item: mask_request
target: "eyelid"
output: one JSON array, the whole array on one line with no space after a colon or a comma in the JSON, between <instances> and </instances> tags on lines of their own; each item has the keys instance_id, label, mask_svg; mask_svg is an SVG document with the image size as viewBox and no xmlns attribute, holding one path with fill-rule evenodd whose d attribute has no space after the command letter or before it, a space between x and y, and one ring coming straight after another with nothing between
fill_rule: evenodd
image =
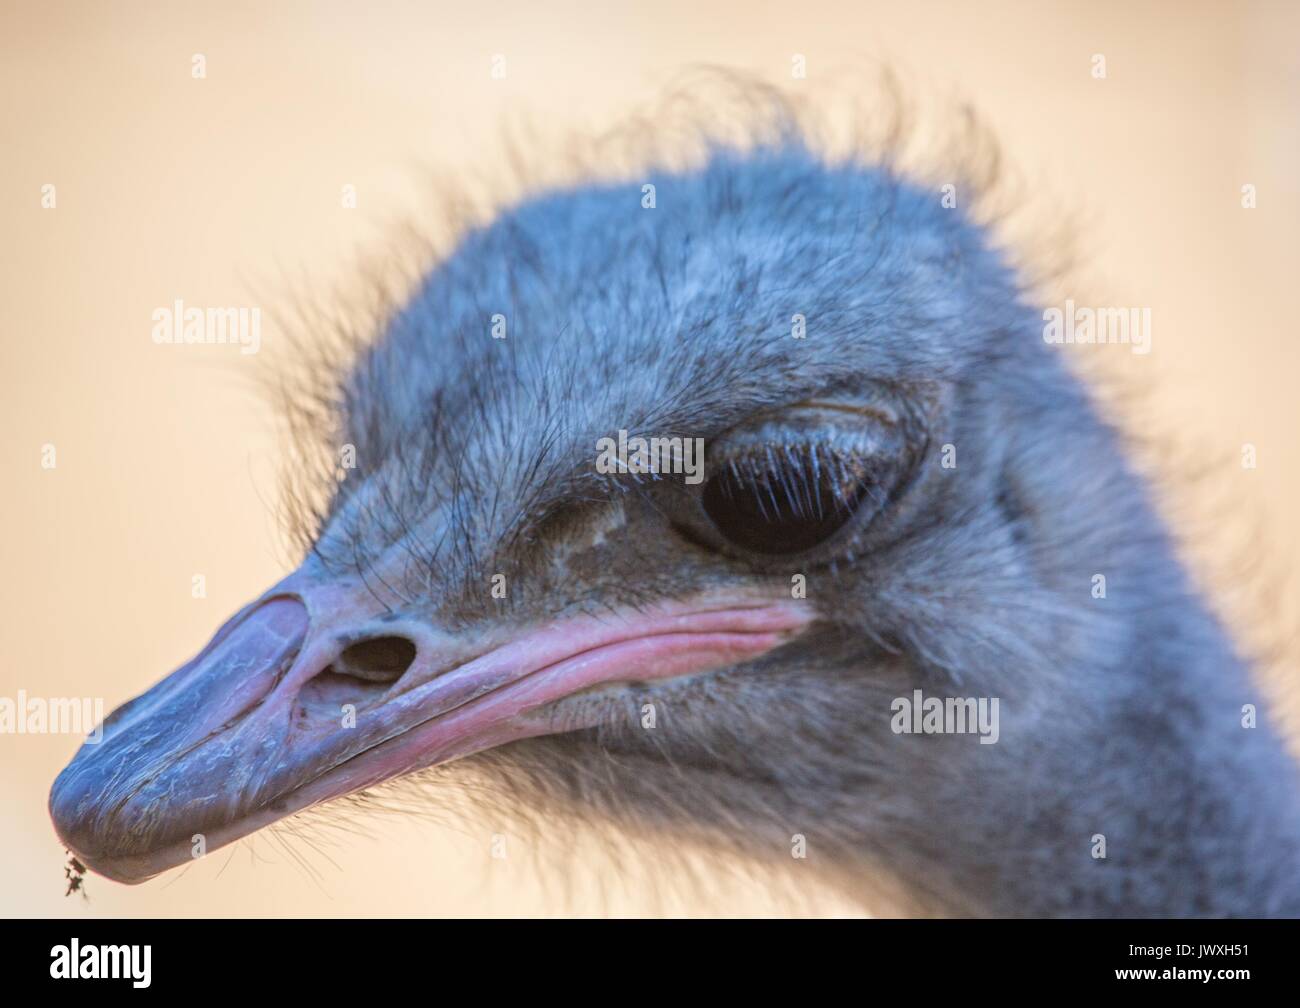
<instances>
[{"instance_id":1,"label":"eyelid","mask_svg":"<svg viewBox=\"0 0 1300 1008\"><path fill-rule=\"evenodd\" d=\"M887 407L875 404L847 403L839 401L817 400L808 400L790 405L787 409L822 409L850 413L869 417L892 427L897 426L898 422L897 414Z\"/></svg>"},{"instance_id":2,"label":"eyelid","mask_svg":"<svg viewBox=\"0 0 1300 1008\"><path fill-rule=\"evenodd\" d=\"M782 451L793 445L814 449L828 448L844 457L857 456L864 459L902 456L907 448L908 433L898 415L886 407L872 405L810 400L778 410L756 414L744 425L732 429L708 443L706 473L719 462L734 454L742 455L766 448Z\"/></svg>"}]
</instances>

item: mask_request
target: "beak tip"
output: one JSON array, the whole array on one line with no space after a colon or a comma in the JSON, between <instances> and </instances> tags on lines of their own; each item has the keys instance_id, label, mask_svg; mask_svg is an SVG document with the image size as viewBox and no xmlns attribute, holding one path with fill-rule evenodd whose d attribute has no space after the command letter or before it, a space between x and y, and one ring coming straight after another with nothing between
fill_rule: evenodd
<instances>
[{"instance_id":1,"label":"beak tip","mask_svg":"<svg viewBox=\"0 0 1300 1008\"><path fill-rule=\"evenodd\" d=\"M73 762L63 769L52 784L48 801L48 807L53 827L59 842L82 862L92 867L100 860L96 853L97 846L92 826L93 817L85 814L90 791L85 786L75 758Z\"/></svg>"}]
</instances>

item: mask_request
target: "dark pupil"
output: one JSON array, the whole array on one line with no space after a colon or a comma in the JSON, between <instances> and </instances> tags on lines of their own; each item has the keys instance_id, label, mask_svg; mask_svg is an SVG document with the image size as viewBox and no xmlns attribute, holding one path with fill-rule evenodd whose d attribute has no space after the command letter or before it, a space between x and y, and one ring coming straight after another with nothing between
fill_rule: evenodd
<instances>
[{"instance_id":1,"label":"dark pupil","mask_svg":"<svg viewBox=\"0 0 1300 1008\"><path fill-rule=\"evenodd\" d=\"M861 475L833 474L828 468L809 472L809 466L779 467L754 471L733 467L726 469L706 482L701 503L720 533L734 544L760 554L778 555L802 552L824 541L845 524L865 495L869 484Z\"/></svg>"}]
</instances>

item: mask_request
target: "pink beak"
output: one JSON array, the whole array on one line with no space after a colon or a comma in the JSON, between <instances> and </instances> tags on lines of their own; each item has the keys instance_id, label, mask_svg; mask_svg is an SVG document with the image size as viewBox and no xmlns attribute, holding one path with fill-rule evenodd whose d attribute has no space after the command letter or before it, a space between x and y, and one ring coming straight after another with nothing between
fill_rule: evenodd
<instances>
[{"instance_id":1,"label":"pink beak","mask_svg":"<svg viewBox=\"0 0 1300 1008\"><path fill-rule=\"evenodd\" d=\"M581 615L505 632L501 627L454 636L386 604L359 581L328 578L312 560L227 622L197 657L108 717L100 741L85 744L53 784L50 810L61 840L91 869L121 882L138 883L303 809L435 765L522 738L585 726L548 718L547 707L572 694L607 684L674 678L752 661L781 645L809 621L806 602L702 598L596 617ZM376 668L358 668L356 654L380 659Z\"/></svg>"}]
</instances>

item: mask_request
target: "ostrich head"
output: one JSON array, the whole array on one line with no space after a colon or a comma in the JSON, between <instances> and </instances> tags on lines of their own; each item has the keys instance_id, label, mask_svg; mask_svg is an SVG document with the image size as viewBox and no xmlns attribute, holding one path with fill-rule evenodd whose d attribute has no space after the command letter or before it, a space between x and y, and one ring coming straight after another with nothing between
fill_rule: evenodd
<instances>
[{"instance_id":1,"label":"ostrich head","mask_svg":"<svg viewBox=\"0 0 1300 1008\"><path fill-rule=\"evenodd\" d=\"M785 860L802 837L809 865L865 890L873 877L930 913L1268 912L1294 896L1297 858L1293 818L1275 798L1292 769L1268 727L1240 728L1249 682L1218 626L1193 597L1113 432L1042 336L1042 320L983 228L882 168L831 165L792 142L742 153L719 151L701 168L658 176L653 208L636 185L583 186L531 199L468 234L392 317L339 383L334 438L354 451L302 566L231 618L197 657L115 712L54 783L50 806L60 837L94 871L135 883L189 860L199 834L208 852L303 809L465 756L483 762L518 798ZM896 700L923 696L998 700L998 735L899 732ZM702 471L650 471L597 464L621 438L680 438L682 470L702 438Z\"/></svg>"}]
</instances>

